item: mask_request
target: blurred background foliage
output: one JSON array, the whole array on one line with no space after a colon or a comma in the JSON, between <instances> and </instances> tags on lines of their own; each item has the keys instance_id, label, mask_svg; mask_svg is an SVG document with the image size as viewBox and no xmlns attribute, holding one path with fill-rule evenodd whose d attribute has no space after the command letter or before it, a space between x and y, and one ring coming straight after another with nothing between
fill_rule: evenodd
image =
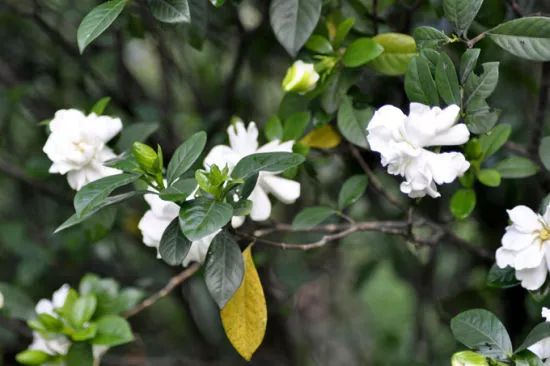
<instances>
[{"instance_id":1,"label":"blurred background foliage","mask_svg":"<svg viewBox=\"0 0 550 366\"><path fill-rule=\"evenodd\" d=\"M230 1L216 10L208 1L192 0L203 12L189 25L168 25L155 22L142 1L133 1L113 26L80 56L74 39L79 22L98 0L2 0L0 8L0 290L17 301L21 314L0 313L0 364L13 365L13 356L30 342L28 329L16 317L25 317L39 298L47 297L64 282L75 286L88 271L150 292L162 287L176 270L156 259L154 250L143 245L136 224L148 206L139 199L101 214L87 223L55 236L52 232L72 211L72 194L64 177L48 174L49 160L41 150L47 135L41 121L51 118L57 109L76 107L86 111L102 96L113 98L106 113L121 117L126 126L140 122L155 122L161 126L148 142L161 144L168 157L185 137L200 129L208 132L210 147L225 140L227 123L233 115L263 125L279 109L283 95L279 84L292 59L277 42L269 25L267 0ZM478 250L491 254L487 258L445 242L434 248L415 248L399 238L377 233L359 233L315 251L285 251L258 245L254 252L268 301L269 319L265 341L251 363L257 365L447 365L450 354L460 348L453 339L448 326L449 318L468 308L481 307L497 312L513 336L519 338L539 320L539 305L521 289L498 290L486 287L486 276L507 221L505 209L521 203L537 208L548 189L539 175L527 179L505 181L498 189L476 186L478 203L475 214L464 222L453 223L447 204L454 187L444 187L441 200L423 199L416 207L438 222L448 223L459 235L470 240ZM183 285L181 289L131 320L138 341L108 352L103 365L245 365L223 335L216 307L199 274ZM536 117L541 83L541 66L510 56L488 41L480 41L481 61L501 61L499 84L490 104L502 110L500 122L513 125L512 143L498 154L504 155L519 148L528 148L529 127ZM356 18L353 34L371 36L378 32L394 31L410 34L417 25L429 25L450 32L452 27L442 18L441 0L326 0L319 27L323 27L327 19L337 15ZM289 223L298 209L318 203L336 203L338 190L345 177L362 172L344 145L332 150L313 150L299 176L303 186L303 197L292 207L275 204L275 220ZM407 109L402 77L386 77L364 67L356 85L349 92L370 106L393 104ZM519 1L486 0L472 30L477 32L522 14L550 13L550 2L529 0ZM400 218L398 213L371 190L348 213L359 220ZM385 185L398 194L398 182L380 169L377 154L363 152ZM247 222L249 231L258 224ZM464 45L451 45L461 51Z\"/></svg>"}]
</instances>

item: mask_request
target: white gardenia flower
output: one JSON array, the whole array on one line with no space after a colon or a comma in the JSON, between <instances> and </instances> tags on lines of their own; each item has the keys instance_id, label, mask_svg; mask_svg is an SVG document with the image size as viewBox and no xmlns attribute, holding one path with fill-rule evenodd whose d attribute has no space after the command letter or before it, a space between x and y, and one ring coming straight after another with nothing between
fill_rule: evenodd
<instances>
[{"instance_id":1,"label":"white gardenia flower","mask_svg":"<svg viewBox=\"0 0 550 366\"><path fill-rule=\"evenodd\" d=\"M121 131L122 123L120 119L107 116L99 116L93 113L87 116L77 109L58 110L49 125L51 133L42 149L53 163L49 169L49 173L67 174L67 180L72 189L78 190L88 183L106 176L117 174L118 170L103 166L104 162L116 157L115 153L105 144Z\"/></svg>"},{"instance_id":2,"label":"white gardenia flower","mask_svg":"<svg viewBox=\"0 0 550 366\"><path fill-rule=\"evenodd\" d=\"M172 202L163 200L156 194L145 194L144 197L151 208L143 216L138 225L143 237L143 243L149 247L153 247L157 249L157 258L161 258L158 251L162 235L172 220L178 216L180 208L178 205ZM183 266L187 266L192 262L203 263L205 259L208 249L214 237L218 234L220 230L213 233L193 242L186 257L183 262ZM188 199L192 199L191 195Z\"/></svg>"},{"instance_id":3,"label":"white gardenia flower","mask_svg":"<svg viewBox=\"0 0 550 366\"><path fill-rule=\"evenodd\" d=\"M255 153L280 152L292 152L294 141L281 142L277 140L272 141L260 147L258 145L258 130L254 122L250 122L247 129L241 120L227 129L229 140L229 146L225 145L219 145L214 147L205 158L204 165L207 169L214 164L221 168L228 167L230 172L242 158ZM250 218L255 221L262 221L267 220L270 216L272 206L267 194L272 193L277 199L286 204L294 203L300 197L300 183L277 176L277 172L260 172L256 185L248 199L252 201L252 206L250 214ZM244 217L236 216L232 220L233 227L240 227L244 222Z\"/></svg>"},{"instance_id":4,"label":"white gardenia flower","mask_svg":"<svg viewBox=\"0 0 550 366\"><path fill-rule=\"evenodd\" d=\"M320 76L315 69L314 64L304 62L298 59L287 71L282 83L283 90L286 92L294 91L300 94L304 94L314 89Z\"/></svg>"},{"instance_id":5,"label":"white gardenia flower","mask_svg":"<svg viewBox=\"0 0 550 366\"><path fill-rule=\"evenodd\" d=\"M544 364L546 366L550 366L550 337L543 339L527 348L541 359L546 360ZM550 309L543 307L542 312L542 317L545 318L545 321L548 322L550 321Z\"/></svg>"},{"instance_id":6,"label":"white gardenia flower","mask_svg":"<svg viewBox=\"0 0 550 366\"><path fill-rule=\"evenodd\" d=\"M516 270L516 278L521 281L521 285L528 290L535 290L540 288L545 282L550 265L550 251L549 247L550 241L550 203L546 208L544 215L539 215L529 208L521 205L507 211L511 222L502 238L501 242L502 246L496 251L496 263L501 269L510 266Z\"/></svg>"},{"instance_id":7,"label":"white gardenia flower","mask_svg":"<svg viewBox=\"0 0 550 366\"><path fill-rule=\"evenodd\" d=\"M457 105L452 105L442 109L417 103L411 103L409 116L405 115L400 109L390 105L385 105L376 111L367 128L367 139L371 150L381 153L381 161L383 166L387 166L388 172L393 175L400 175L405 178L400 187L401 191L413 198L421 197L428 195L435 198L440 196L436 184L450 183L467 171L470 165L463 154L457 152L435 153L426 148L434 146L451 146L465 144L469 138L469 132L465 124L456 124L460 109Z\"/></svg>"}]
</instances>

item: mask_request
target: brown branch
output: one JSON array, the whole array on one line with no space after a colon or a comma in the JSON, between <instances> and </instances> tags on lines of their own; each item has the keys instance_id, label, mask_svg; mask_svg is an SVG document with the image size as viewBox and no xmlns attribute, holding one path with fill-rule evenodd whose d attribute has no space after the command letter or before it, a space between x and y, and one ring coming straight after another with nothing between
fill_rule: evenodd
<instances>
[{"instance_id":1,"label":"brown branch","mask_svg":"<svg viewBox=\"0 0 550 366\"><path fill-rule=\"evenodd\" d=\"M127 318L131 317L152 306L158 301L172 292L175 288L181 284L193 275L200 267L199 263L194 263L185 269L175 276L171 278L167 284L160 290L144 300L133 308L125 312L123 316Z\"/></svg>"}]
</instances>

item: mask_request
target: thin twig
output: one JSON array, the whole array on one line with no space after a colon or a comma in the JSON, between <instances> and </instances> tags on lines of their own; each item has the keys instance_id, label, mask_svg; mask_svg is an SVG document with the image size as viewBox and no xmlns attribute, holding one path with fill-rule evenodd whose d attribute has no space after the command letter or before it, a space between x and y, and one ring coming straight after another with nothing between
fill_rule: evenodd
<instances>
[{"instance_id":1,"label":"thin twig","mask_svg":"<svg viewBox=\"0 0 550 366\"><path fill-rule=\"evenodd\" d=\"M167 284L160 290L144 300L133 308L124 313L123 316L127 318L131 317L150 307L162 298L166 296L171 293L174 289L185 281L193 275L201 266L197 263L193 263L192 265L185 269L175 276L171 278Z\"/></svg>"}]
</instances>

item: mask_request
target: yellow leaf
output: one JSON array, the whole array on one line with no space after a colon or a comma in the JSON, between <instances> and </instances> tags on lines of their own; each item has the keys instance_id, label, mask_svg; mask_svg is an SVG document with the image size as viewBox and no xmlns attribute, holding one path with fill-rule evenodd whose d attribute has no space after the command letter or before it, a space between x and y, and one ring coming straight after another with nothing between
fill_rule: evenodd
<instances>
[{"instance_id":1,"label":"yellow leaf","mask_svg":"<svg viewBox=\"0 0 550 366\"><path fill-rule=\"evenodd\" d=\"M241 285L224 307L220 312L223 326L226 334L232 345L243 358L249 361L254 353L262 342L266 331L267 315L266 303L262 286L252 258L251 249L251 245L242 252L244 263L244 276Z\"/></svg>"},{"instance_id":2,"label":"yellow leaf","mask_svg":"<svg viewBox=\"0 0 550 366\"><path fill-rule=\"evenodd\" d=\"M310 147L327 149L335 147L339 145L341 141L341 136L329 123L319 128L317 128L308 133L300 142L305 145Z\"/></svg>"}]
</instances>

